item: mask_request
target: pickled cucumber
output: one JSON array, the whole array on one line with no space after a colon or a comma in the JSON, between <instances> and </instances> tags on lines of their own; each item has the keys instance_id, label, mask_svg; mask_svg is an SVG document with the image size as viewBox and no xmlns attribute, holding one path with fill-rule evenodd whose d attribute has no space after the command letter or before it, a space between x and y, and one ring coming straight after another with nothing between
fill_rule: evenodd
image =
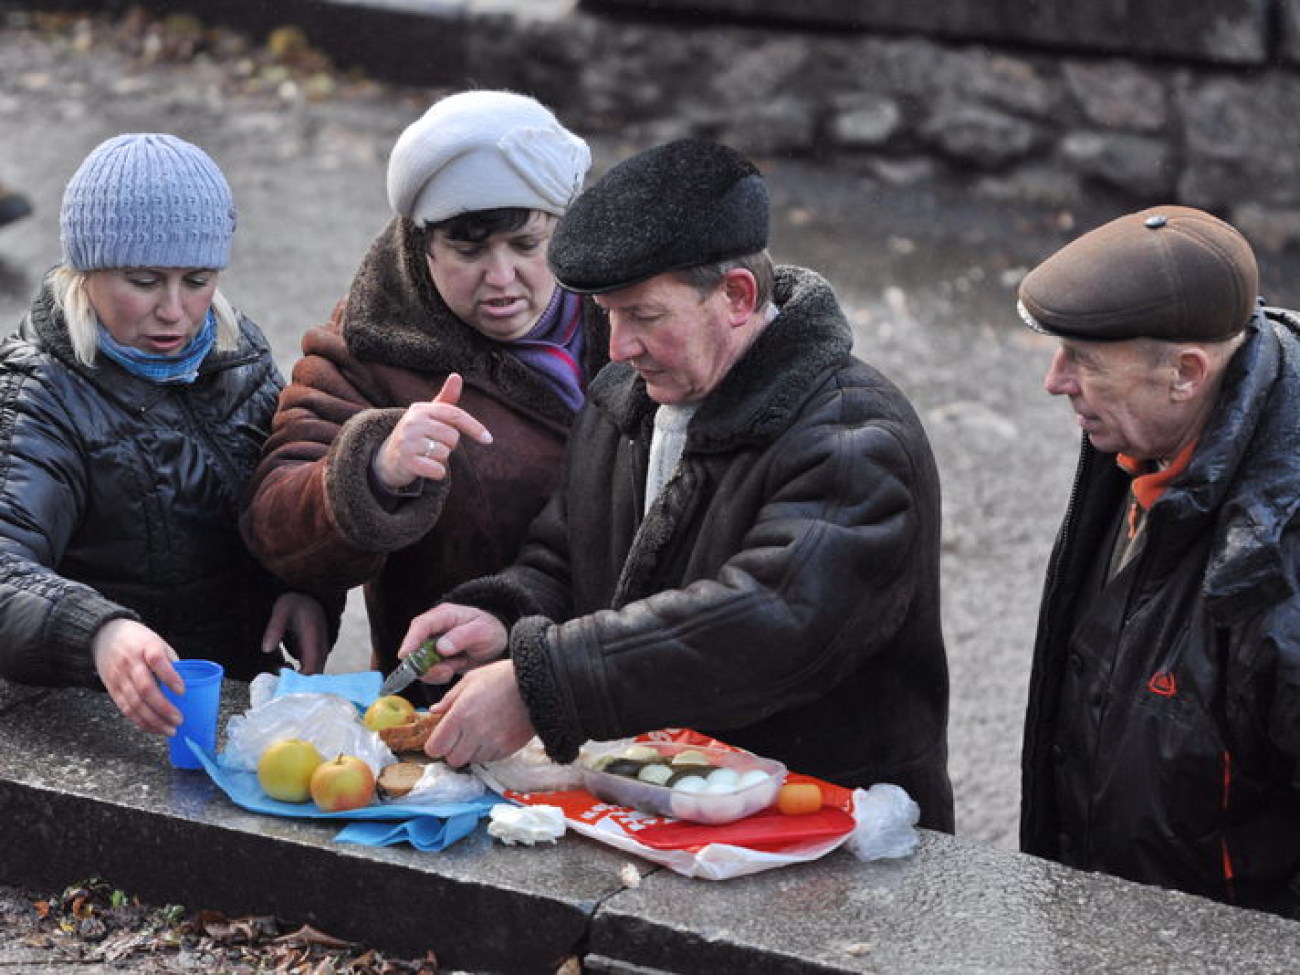
<instances>
[{"instance_id":1,"label":"pickled cucumber","mask_svg":"<svg viewBox=\"0 0 1300 975\"><path fill-rule=\"evenodd\" d=\"M690 749L685 749L677 754L671 759L671 763L675 766L688 765L710 765L707 756L698 750Z\"/></svg>"},{"instance_id":2,"label":"pickled cucumber","mask_svg":"<svg viewBox=\"0 0 1300 975\"><path fill-rule=\"evenodd\" d=\"M636 779L656 785L665 785L672 776L672 770L668 765L660 763L647 763L637 772Z\"/></svg>"},{"instance_id":3,"label":"pickled cucumber","mask_svg":"<svg viewBox=\"0 0 1300 975\"><path fill-rule=\"evenodd\" d=\"M635 778L647 762L623 757L612 759L599 770L609 774Z\"/></svg>"}]
</instances>

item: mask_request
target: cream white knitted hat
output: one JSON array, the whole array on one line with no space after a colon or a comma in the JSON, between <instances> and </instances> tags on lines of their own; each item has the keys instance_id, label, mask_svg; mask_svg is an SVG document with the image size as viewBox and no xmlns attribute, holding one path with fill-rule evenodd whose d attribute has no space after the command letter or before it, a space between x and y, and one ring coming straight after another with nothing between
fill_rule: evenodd
<instances>
[{"instance_id":1,"label":"cream white knitted hat","mask_svg":"<svg viewBox=\"0 0 1300 975\"><path fill-rule=\"evenodd\" d=\"M440 100L400 135L391 153L387 175L388 197L393 210L420 225L434 224L466 212L508 207L527 208L561 216L581 189L592 158L587 143L563 127L549 110L530 97L504 91L477 90L458 93Z\"/></svg>"}]
</instances>

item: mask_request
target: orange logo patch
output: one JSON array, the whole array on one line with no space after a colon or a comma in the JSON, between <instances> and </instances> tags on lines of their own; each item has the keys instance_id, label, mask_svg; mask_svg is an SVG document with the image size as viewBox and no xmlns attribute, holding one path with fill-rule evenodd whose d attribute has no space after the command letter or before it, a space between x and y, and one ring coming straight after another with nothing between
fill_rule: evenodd
<instances>
[{"instance_id":1,"label":"orange logo patch","mask_svg":"<svg viewBox=\"0 0 1300 975\"><path fill-rule=\"evenodd\" d=\"M1173 672L1161 671L1153 674L1148 683L1148 690L1157 695L1168 697L1176 696L1177 690L1176 680Z\"/></svg>"}]
</instances>

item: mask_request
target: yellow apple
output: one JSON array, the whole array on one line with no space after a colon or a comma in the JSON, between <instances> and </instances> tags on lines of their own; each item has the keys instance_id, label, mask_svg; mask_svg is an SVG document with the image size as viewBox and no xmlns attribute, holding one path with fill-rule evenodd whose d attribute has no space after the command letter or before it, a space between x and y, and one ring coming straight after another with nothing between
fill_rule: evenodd
<instances>
[{"instance_id":1,"label":"yellow apple","mask_svg":"<svg viewBox=\"0 0 1300 975\"><path fill-rule=\"evenodd\" d=\"M312 774L310 782L310 796L321 811L332 812L351 810L367 806L374 800L376 792L376 781L372 770L365 761L355 756L341 754L333 759L321 763Z\"/></svg>"},{"instance_id":2,"label":"yellow apple","mask_svg":"<svg viewBox=\"0 0 1300 975\"><path fill-rule=\"evenodd\" d=\"M277 741L267 747L259 758L257 773L260 786L271 798L287 802L305 802L310 796L310 781L315 770L323 762L323 757L314 745L304 740L295 738Z\"/></svg>"},{"instance_id":3,"label":"yellow apple","mask_svg":"<svg viewBox=\"0 0 1300 975\"><path fill-rule=\"evenodd\" d=\"M404 697L397 695L388 695L376 699L365 712L363 722L367 728L377 731L387 727L403 724L410 720L415 711L414 705Z\"/></svg>"}]
</instances>

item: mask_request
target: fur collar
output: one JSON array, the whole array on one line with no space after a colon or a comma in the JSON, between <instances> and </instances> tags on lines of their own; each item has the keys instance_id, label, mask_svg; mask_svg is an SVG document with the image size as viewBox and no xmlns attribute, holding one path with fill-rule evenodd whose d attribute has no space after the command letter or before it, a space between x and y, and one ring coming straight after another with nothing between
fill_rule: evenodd
<instances>
[{"instance_id":1,"label":"fur collar","mask_svg":"<svg viewBox=\"0 0 1300 975\"><path fill-rule=\"evenodd\" d=\"M785 430L818 376L829 368L845 363L851 356L852 334L830 284L814 271L792 266L777 268L775 299L781 314L769 324L714 391L706 398L692 421L688 434L688 450L710 452L730 450L744 443L767 444ZM632 434L658 405L647 396L644 385L630 365L619 363L608 366L591 386L591 401L609 414L621 430Z\"/></svg>"},{"instance_id":2,"label":"fur collar","mask_svg":"<svg viewBox=\"0 0 1300 975\"><path fill-rule=\"evenodd\" d=\"M382 365L434 373L459 372L469 384L488 390L497 390L508 401L528 404L542 415L567 425L573 415L541 376L453 314L434 287L425 261L422 232L408 219L396 216L374 241L356 275L346 300L342 322L343 337L353 355L361 360ZM591 376L604 363L607 352L607 332L592 319L590 302L584 302L584 326L587 330L585 362Z\"/></svg>"}]
</instances>

